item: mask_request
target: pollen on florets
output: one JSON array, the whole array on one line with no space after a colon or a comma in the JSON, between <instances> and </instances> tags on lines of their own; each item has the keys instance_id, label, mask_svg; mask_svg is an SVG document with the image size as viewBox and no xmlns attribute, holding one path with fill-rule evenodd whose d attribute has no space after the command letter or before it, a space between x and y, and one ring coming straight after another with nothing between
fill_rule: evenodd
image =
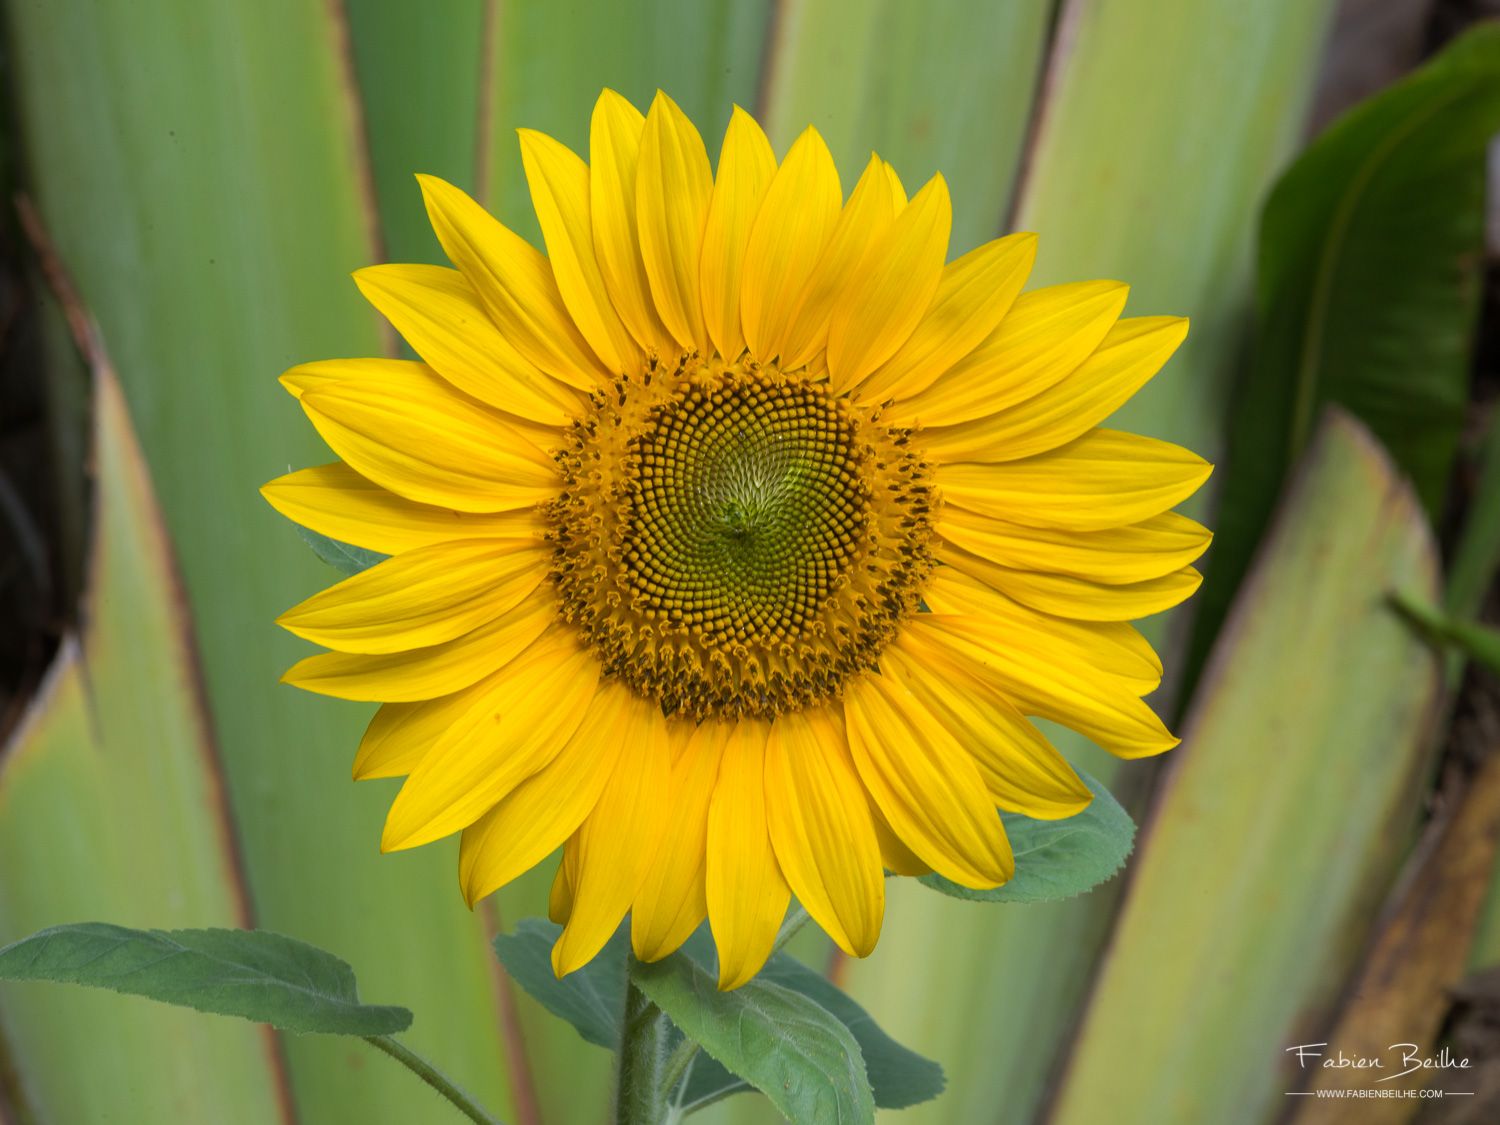
<instances>
[{"instance_id":1,"label":"pollen on florets","mask_svg":"<svg viewBox=\"0 0 1500 1125\"><path fill-rule=\"evenodd\" d=\"M559 459L567 486L546 509L555 550L552 575L565 615L593 646L606 670L673 711L697 718L776 715L836 696L849 674L871 668L903 618L914 611L933 562L930 546L933 496L929 470L903 430L883 427L815 380L752 363L730 365L689 355L670 366L654 361L638 376L620 376L573 425Z\"/></svg>"}]
</instances>

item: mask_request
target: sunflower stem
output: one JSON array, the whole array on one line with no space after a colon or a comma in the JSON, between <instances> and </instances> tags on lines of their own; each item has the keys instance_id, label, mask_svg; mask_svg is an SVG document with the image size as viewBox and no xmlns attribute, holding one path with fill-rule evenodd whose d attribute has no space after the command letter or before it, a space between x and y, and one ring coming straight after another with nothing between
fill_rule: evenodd
<instances>
[{"instance_id":1,"label":"sunflower stem","mask_svg":"<svg viewBox=\"0 0 1500 1125\"><path fill-rule=\"evenodd\" d=\"M665 1052L667 1021L665 1015L634 983L634 973L638 963L633 955L627 954L627 987L617 1072L615 1125L660 1125L666 1119Z\"/></svg>"},{"instance_id":2,"label":"sunflower stem","mask_svg":"<svg viewBox=\"0 0 1500 1125\"><path fill-rule=\"evenodd\" d=\"M400 1062L451 1103L468 1118L479 1125L501 1125L500 1121L489 1113L429 1062L390 1036L367 1036L365 1041Z\"/></svg>"}]
</instances>

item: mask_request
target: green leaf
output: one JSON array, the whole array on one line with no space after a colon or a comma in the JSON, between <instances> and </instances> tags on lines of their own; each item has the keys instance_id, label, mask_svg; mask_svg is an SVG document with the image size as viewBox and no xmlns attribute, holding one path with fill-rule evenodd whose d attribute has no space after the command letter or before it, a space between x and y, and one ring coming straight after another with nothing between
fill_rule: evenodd
<instances>
[{"instance_id":1,"label":"green leaf","mask_svg":"<svg viewBox=\"0 0 1500 1125\"><path fill-rule=\"evenodd\" d=\"M217 929L139 930L103 923L80 923L51 927L0 949L0 979L73 983L115 990L209 1013L237 1016L289 1031L364 1036L387 1035L405 1030L411 1025L412 1014L404 1008L360 1004L352 971L346 963L321 949L266 931Z\"/></svg>"},{"instance_id":2,"label":"green leaf","mask_svg":"<svg viewBox=\"0 0 1500 1125\"><path fill-rule=\"evenodd\" d=\"M1444 683L1436 653L1388 607L1386 593L1399 588L1429 601L1437 596L1438 556L1420 501L1365 426L1334 410L1309 450L1216 649L1182 731L1183 745L1157 799L1090 1002L1076 1031L1051 1120L1058 1125L1089 1125L1121 1116L1162 1125L1268 1121L1285 1112L1286 1045L1307 1042L1328 1020L1411 840L1409 830L1423 798L1433 713Z\"/></svg>"},{"instance_id":3,"label":"green leaf","mask_svg":"<svg viewBox=\"0 0 1500 1125\"><path fill-rule=\"evenodd\" d=\"M954 897L973 901L1034 903L1073 898L1112 878L1122 867L1133 846L1136 825L1104 785L1080 772L1080 776L1095 796L1088 808L1063 820L1039 820L1012 813L1001 814L1016 860L1016 877L996 889L976 890L964 887L934 873L920 878L921 883Z\"/></svg>"},{"instance_id":4,"label":"green leaf","mask_svg":"<svg viewBox=\"0 0 1500 1125\"><path fill-rule=\"evenodd\" d=\"M884 1032L864 1009L826 977L785 953L776 953L757 977L808 997L840 1021L850 1032L860 1047L876 1107L884 1109L901 1109L938 1097L946 1084L941 1066L898 1043ZM684 1106L697 1106L749 1088L715 1063L708 1067L702 1059L696 1061L687 1084ZM705 969L715 965L715 955L709 933L700 929L681 951Z\"/></svg>"},{"instance_id":5,"label":"green leaf","mask_svg":"<svg viewBox=\"0 0 1500 1125\"><path fill-rule=\"evenodd\" d=\"M617 1050L622 1022L625 987L625 957L628 946L628 931L622 926L597 956L582 968L559 980L553 970L550 951L562 928L541 918L522 919L513 934L496 936L493 943L495 951L507 973L550 1012L573 1026L586 1041L611 1050Z\"/></svg>"},{"instance_id":6,"label":"green leaf","mask_svg":"<svg viewBox=\"0 0 1500 1125\"><path fill-rule=\"evenodd\" d=\"M346 576L358 574L388 557L376 552L339 541L300 525L296 528L304 540L319 558Z\"/></svg>"},{"instance_id":7,"label":"green leaf","mask_svg":"<svg viewBox=\"0 0 1500 1125\"><path fill-rule=\"evenodd\" d=\"M1199 603L1194 666L1211 641L1269 519L1284 480L1305 447L1322 405L1336 402L1366 423L1413 481L1430 515L1440 513L1463 419L1484 257L1485 153L1500 124L1500 26L1478 26L1414 74L1357 107L1330 127L1285 174L1265 205L1260 235L1259 318L1254 363L1245 380L1230 430L1230 454L1212 566Z\"/></svg>"},{"instance_id":8,"label":"green leaf","mask_svg":"<svg viewBox=\"0 0 1500 1125\"><path fill-rule=\"evenodd\" d=\"M795 1125L850 1125L873 1122L875 1105L859 1045L848 1028L814 1000L759 975L735 991L719 992L713 975L687 956L676 954L656 963L636 965L634 979L640 990L666 1013L683 1033L723 1066L765 1094L779 1111Z\"/></svg>"}]
</instances>

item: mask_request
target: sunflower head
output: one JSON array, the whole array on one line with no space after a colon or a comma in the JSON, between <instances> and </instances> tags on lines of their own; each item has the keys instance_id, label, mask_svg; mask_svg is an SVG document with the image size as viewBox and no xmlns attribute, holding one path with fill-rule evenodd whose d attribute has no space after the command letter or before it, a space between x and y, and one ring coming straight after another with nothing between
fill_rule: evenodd
<instances>
[{"instance_id":1,"label":"sunflower head","mask_svg":"<svg viewBox=\"0 0 1500 1125\"><path fill-rule=\"evenodd\" d=\"M472 903L562 848L550 911L565 927L553 954L559 974L586 964L628 913L635 954L649 961L675 950L706 917L718 946L722 987L743 983L763 964L793 894L846 952L865 956L879 937L886 874L937 872L968 887L995 887L1015 872L998 809L1051 819L1079 812L1090 793L1031 718L1057 720L1125 758L1157 753L1176 743L1141 698L1160 684L1161 663L1130 623L1191 595L1208 532L1170 510L1200 486L1210 467L1183 449L1098 426L1164 364L1187 330L1178 317L1121 319L1126 287L1097 281L1023 291L1036 238L1011 234L949 262L950 200L940 176L909 197L892 167L873 156L846 198L824 141L808 128L779 161L756 122L736 108L715 164L683 111L660 93L646 115L609 90L594 108L588 163L548 136L522 130L522 156L546 251L536 250L450 183L419 176L432 224L454 268L392 264L359 271L357 284L422 358L310 362L282 378L340 460L274 480L263 493L286 516L324 534L392 557L287 611L281 624L330 650L298 662L285 679L310 691L381 704L356 755L355 777L406 776L387 820L383 847L404 849L460 832L460 884Z\"/></svg>"}]
</instances>

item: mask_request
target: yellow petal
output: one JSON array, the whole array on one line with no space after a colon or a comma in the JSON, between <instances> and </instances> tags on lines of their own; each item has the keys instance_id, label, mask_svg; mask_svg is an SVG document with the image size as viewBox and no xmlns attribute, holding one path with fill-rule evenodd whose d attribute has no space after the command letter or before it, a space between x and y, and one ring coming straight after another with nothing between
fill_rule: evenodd
<instances>
[{"instance_id":1,"label":"yellow petal","mask_svg":"<svg viewBox=\"0 0 1500 1125\"><path fill-rule=\"evenodd\" d=\"M615 309L636 341L646 350L666 351L672 339L657 313L652 300L637 228L637 175L645 119L631 103L613 90L606 89L600 96L593 111L590 136L590 202L594 244L600 270Z\"/></svg>"},{"instance_id":2,"label":"yellow petal","mask_svg":"<svg viewBox=\"0 0 1500 1125\"><path fill-rule=\"evenodd\" d=\"M895 833L881 814L879 808L871 803L872 820L879 843L883 865L886 869L898 875L916 877L932 873L932 868L918 857Z\"/></svg>"},{"instance_id":3,"label":"yellow petal","mask_svg":"<svg viewBox=\"0 0 1500 1125\"><path fill-rule=\"evenodd\" d=\"M938 174L913 198L873 249L869 259L844 288L833 308L828 330L827 365L835 389L851 389L892 356L908 339L930 306L941 282L951 229L951 203L945 179Z\"/></svg>"},{"instance_id":4,"label":"yellow petal","mask_svg":"<svg viewBox=\"0 0 1500 1125\"><path fill-rule=\"evenodd\" d=\"M566 924L570 916L573 904L573 894L570 880L571 876L567 853L566 849L564 855L558 866L550 890L548 902L548 916L551 921L560 925Z\"/></svg>"},{"instance_id":5,"label":"yellow petal","mask_svg":"<svg viewBox=\"0 0 1500 1125\"><path fill-rule=\"evenodd\" d=\"M362 293L391 323L424 360L455 387L497 408L548 425L563 425L581 412L583 398L536 367L506 340L491 320L473 289L457 270L428 265L380 265L356 271L354 278Z\"/></svg>"},{"instance_id":6,"label":"yellow petal","mask_svg":"<svg viewBox=\"0 0 1500 1125\"><path fill-rule=\"evenodd\" d=\"M898 210L906 205L908 201L907 194L897 172L890 163L882 161L883 168L890 183L893 197L897 202Z\"/></svg>"},{"instance_id":7,"label":"yellow petal","mask_svg":"<svg viewBox=\"0 0 1500 1125\"><path fill-rule=\"evenodd\" d=\"M1000 411L1044 391L1082 364L1097 347L1124 307L1129 287L1115 281L1092 281L1048 287L1019 295L996 330L921 393L896 401L886 412L887 423L928 427L954 424Z\"/></svg>"},{"instance_id":8,"label":"yellow petal","mask_svg":"<svg viewBox=\"0 0 1500 1125\"><path fill-rule=\"evenodd\" d=\"M1120 527L1140 522L1167 510L1191 496L1211 474L1212 466L1185 448L1138 435L1097 429L1062 447L1021 460L986 464L963 462L941 465L937 479L946 503L991 517L1029 525L1083 531Z\"/></svg>"},{"instance_id":9,"label":"yellow petal","mask_svg":"<svg viewBox=\"0 0 1500 1125\"><path fill-rule=\"evenodd\" d=\"M464 689L506 664L538 638L557 615L557 599L545 585L497 618L451 641L425 648L382 654L321 653L301 660L283 675L282 681L302 689L338 698L359 701L408 702L434 699Z\"/></svg>"},{"instance_id":10,"label":"yellow petal","mask_svg":"<svg viewBox=\"0 0 1500 1125\"><path fill-rule=\"evenodd\" d=\"M881 669L911 691L971 755L980 772L992 801L1000 808L1038 819L1060 819L1081 812L1091 801L1093 795L1062 756L998 689L960 662L928 652L915 656L906 652L899 637L881 656Z\"/></svg>"},{"instance_id":11,"label":"yellow petal","mask_svg":"<svg viewBox=\"0 0 1500 1125\"><path fill-rule=\"evenodd\" d=\"M570 874L574 903L567 923L552 950L552 965L559 978L590 962L617 929L655 858L671 810L667 801L671 769L666 722L656 701L646 699L624 687L616 725L596 732L598 741L613 740L619 744L618 758L594 809L583 822L574 840L577 867Z\"/></svg>"},{"instance_id":12,"label":"yellow petal","mask_svg":"<svg viewBox=\"0 0 1500 1125\"><path fill-rule=\"evenodd\" d=\"M1087 621L1119 621L1134 620L1165 611L1190 597L1202 583L1201 573L1189 566L1143 582L1109 585L1057 573L1006 568L945 544L938 551L939 559L1027 606L1047 614Z\"/></svg>"},{"instance_id":13,"label":"yellow petal","mask_svg":"<svg viewBox=\"0 0 1500 1125\"><path fill-rule=\"evenodd\" d=\"M738 988L756 974L770 954L790 901L790 890L775 857L767 828L764 768L768 723L742 718L735 722L727 740L709 812L707 835L706 896L710 925L719 954L719 989Z\"/></svg>"},{"instance_id":14,"label":"yellow petal","mask_svg":"<svg viewBox=\"0 0 1500 1125\"><path fill-rule=\"evenodd\" d=\"M549 765L522 782L486 814L463 831L460 850L460 884L469 906L526 872L564 844L594 808L620 757L622 744L618 736L636 709L632 693L616 681L602 686L590 702L577 731Z\"/></svg>"},{"instance_id":15,"label":"yellow petal","mask_svg":"<svg viewBox=\"0 0 1500 1125\"><path fill-rule=\"evenodd\" d=\"M762 129L749 114L735 106L724 138L704 231L700 268L700 291L706 330L721 355L732 362L746 347L740 318L742 269L752 225L776 169L776 158Z\"/></svg>"},{"instance_id":16,"label":"yellow petal","mask_svg":"<svg viewBox=\"0 0 1500 1125\"><path fill-rule=\"evenodd\" d=\"M609 373L583 339L566 308L546 257L494 218L464 192L436 177L418 174L431 223L448 257L461 271L478 294L503 337L540 370L575 388L587 391L608 381Z\"/></svg>"},{"instance_id":17,"label":"yellow petal","mask_svg":"<svg viewBox=\"0 0 1500 1125\"><path fill-rule=\"evenodd\" d=\"M446 730L483 696L482 684L438 699L414 703L388 703L381 706L371 720L360 743L351 772L355 781L404 776L413 771L426 753Z\"/></svg>"},{"instance_id":18,"label":"yellow petal","mask_svg":"<svg viewBox=\"0 0 1500 1125\"><path fill-rule=\"evenodd\" d=\"M659 960L678 949L702 922L707 912L705 881L707 825L710 805L729 728L729 724L711 720L695 727L683 720L668 724L674 746L673 763L667 804L670 812L656 858L642 883L632 908L632 945L636 956L643 961Z\"/></svg>"},{"instance_id":19,"label":"yellow petal","mask_svg":"<svg viewBox=\"0 0 1500 1125\"><path fill-rule=\"evenodd\" d=\"M298 524L335 539L384 554L392 554L445 541L489 537L541 539L547 525L532 508L492 514L464 513L406 500L354 471L342 462L292 472L261 487L261 494L278 512Z\"/></svg>"},{"instance_id":20,"label":"yellow petal","mask_svg":"<svg viewBox=\"0 0 1500 1125\"><path fill-rule=\"evenodd\" d=\"M801 296L836 225L843 199L836 167L824 141L811 126L800 135L772 179L751 228L742 277L741 322L752 357L763 362L781 355L786 345L786 334Z\"/></svg>"},{"instance_id":21,"label":"yellow petal","mask_svg":"<svg viewBox=\"0 0 1500 1125\"><path fill-rule=\"evenodd\" d=\"M839 217L830 240L800 298L788 331L782 361L783 369L795 368L809 362L826 348L829 324L836 301L872 259L882 237L890 230L900 206L881 160L873 155Z\"/></svg>"},{"instance_id":22,"label":"yellow petal","mask_svg":"<svg viewBox=\"0 0 1500 1125\"><path fill-rule=\"evenodd\" d=\"M713 188L713 175L703 140L687 116L665 93L658 91L647 118L641 142L636 204L642 254L655 303L663 322L681 347L706 352L709 345L703 315L699 280L704 231Z\"/></svg>"},{"instance_id":23,"label":"yellow petal","mask_svg":"<svg viewBox=\"0 0 1500 1125\"><path fill-rule=\"evenodd\" d=\"M1167 512L1131 526L1090 532L1083 532L1031 527L993 519L952 506L944 507L938 522L939 534L950 543L987 560L1018 569L1048 571L1109 585L1136 583L1162 577L1194 562L1207 548L1213 537L1205 527L1177 513Z\"/></svg>"},{"instance_id":24,"label":"yellow petal","mask_svg":"<svg viewBox=\"0 0 1500 1125\"><path fill-rule=\"evenodd\" d=\"M996 887L1013 876L1014 862L1001 822L972 757L906 687L885 676L864 673L846 684L844 705L850 748L861 778L890 827L911 850L937 872L967 887L978 888Z\"/></svg>"},{"instance_id":25,"label":"yellow petal","mask_svg":"<svg viewBox=\"0 0 1500 1125\"><path fill-rule=\"evenodd\" d=\"M473 823L519 784L549 763L574 734L595 691L599 673L598 662L569 627L556 626L547 632L511 663L473 688L472 704L427 750L398 793L387 817L381 845L383 852L415 847L457 832Z\"/></svg>"},{"instance_id":26,"label":"yellow petal","mask_svg":"<svg viewBox=\"0 0 1500 1125\"><path fill-rule=\"evenodd\" d=\"M1034 654L1039 661L1078 662L1126 681L1137 694L1147 694L1160 685L1163 667L1159 657L1138 630L1124 622L1083 622L1043 614L1028 608L955 569L946 567L936 570L922 596L933 613L969 616L994 623L997 642Z\"/></svg>"},{"instance_id":27,"label":"yellow petal","mask_svg":"<svg viewBox=\"0 0 1500 1125\"><path fill-rule=\"evenodd\" d=\"M797 900L848 955L866 957L878 941L884 909L884 878L880 849L869 809L869 798L849 755L841 715L825 708L785 714L774 719L766 750L765 779L768 828L779 864Z\"/></svg>"},{"instance_id":28,"label":"yellow petal","mask_svg":"<svg viewBox=\"0 0 1500 1125\"><path fill-rule=\"evenodd\" d=\"M307 390L353 380L357 382L370 383L388 381L398 383L424 377L431 379L439 386L442 382L440 378L432 379L437 374L423 364L408 360L359 358L316 361L297 365L289 369L280 376L278 381L298 401ZM424 374L414 376L413 370Z\"/></svg>"},{"instance_id":29,"label":"yellow petal","mask_svg":"<svg viewBox=\"0 0 1500 1125\"><path fill-rule=\"evenodd\" d=\"M1095 352L1080 367L1044 391L998 413L954 426L923 430L923 448L936 458L952 461L1010 461L1054 449L1080 437L1119 408L1161 368L1187 335L1188 323L1184 317L1125 318L1114 325Z\"/></svg>"},{"instance_id":30,"label":"yellow petal","mask_svg":"<svg viewBox=\"0 0 1500 1125\"><path fill-rule=\"evenodd\" d=\"M523 128L520 135L524 169L556 282L565 305L577 327L607 369L615 374L639 369L643 353L616 313L595 255L590 204L590 177L588 167L578 156L551 136Z\"/></svg>"},{"instance_id":31,"label":"yellow petal","mask_svg":"<svg viewBox=\"0 0 1500 1125\"><path fill-rule=\"evenodd\" d=\"M1031 654L997 644L992 624L976 619L924 613L909 621L903 632L903 649L918 654L935 651L982 665L990 679L1026 714L1042 717L1074 729L1115 755L1131 759L1160 753L1178 744L1153 711L1118 678L1072 663L1041 663Z\"/></svg>"},{"instance_id":32,"label":"yellow petal","mask_svg":"<svg viewBox=\"0 0 1500 1125\"><path fill-rule=\"evenodd\" d=\"M279 616L277 623L302 638L345 653L393 653L445 643L497 618L533 592L545 576L551 556L545 545L530 539L485 539L437 544L392 557L317 594Z\"/></svg>"},{"instance_id":33,"label":"yellow petal","mask_svg":"<svg viewBox=\"0 0 1500 1125\"><path fill-rule=\"evenodd\" d=\"M905 344L858 388L858 397L867 402L912 396L928 388L941 375L974 349L997 328L1015 301L1031 269L1035 257L1037 240L1035 234L1019 233L991 241L945 266L934 300Z\"/></svg>"},{"instance_id":34,"label":"yellow petal","mask_svg":"<svg viewBox=\"0 0 1500 1125\"><path fill-rule=\"evenodd\" d=\"M554 495L562 483L552 460L492 410L450 388L420 365L411 365L400 378L379 382L338 381L305 390L299 399L304 410L328 445L358 472L407 499L465 511L492 512L527 507Z\"/></svg>"}]
</instances>

